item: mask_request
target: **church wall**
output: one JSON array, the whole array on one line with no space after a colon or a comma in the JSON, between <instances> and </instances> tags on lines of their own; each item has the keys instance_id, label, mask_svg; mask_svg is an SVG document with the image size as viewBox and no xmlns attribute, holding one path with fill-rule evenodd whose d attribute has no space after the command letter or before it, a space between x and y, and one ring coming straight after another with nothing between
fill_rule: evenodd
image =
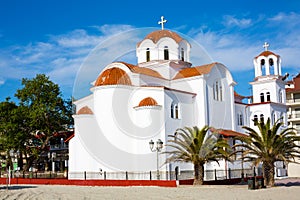
<instances>
[{"instance_id":1,"label":"church wall","mask_svg":"<svg viewBox=\"0 0 300 200\"><path fill-rule=\"evenodd\" d=\"M266 93L269 92L270 92L271 103L272 102L280 102L280 98L282 99L281 102L284 103L286 102L285 97L286 99L285 91L285 87L282 81L278 82L280 84L273 84L277 81L273 80L272 81L260 82L253 82L253 103L260 103L261 101L260 94L263 93L264 93L264 100L266 103L267 99ZM281 94L281 98L280 96Z\"/></svg>"},{"instance_id":2,"label":"church wall","mask_svg":"<svg viewBox=\"0 0 300 200\"><path fill-rule=\"evenodd\" d=\"M233 129L232 125L232 121L235 117L233 116L232 107L234 104L233 100L234 100L232 92L230 86L231 83L229 82L228 73L224 68L216 66L211 71L208 76L206 76L207 95L207 99L208 119L208 125L217 128L229 129ZM214 88L218 85L218 89ZM219 91L218 96L216 93Z\"/></svg>"},{"instance_id":3,"label":"church wall","mask_svg":"<svg viewBox=\"0 0 300 200\"><path fill-rule=\"evenodd\" d=\"M206 105L206 88L204 84L203 76L200 76L196 77L188 78L176 80L171 82L171 87L180 90L181 90L189 92L197 94L194 98L193 112L194 118L194 125L201 127L208 124L207 123L207 113L208 111Z\"/></svg>"},{"instance_id":4,"label":"church wall","mask_svg":"<svg viewBox=\"0 0 300 200\"><path fill-rule=\"evenodd\" d=\"M86 106L90 108L93 112L94 109L93 96L94 95L90 95L86 97L85 97L74 102L74 103L76 106L76 113L82 108Z\"/></svg>"},{"instance_id":5,"label":"church wall","mask_svg":"<svg viewBox=\"0 0 300 200\"><path fill-rule=\"evenodd\" d=\"M168 85L166 80L162 79L149 76L144 75L140 75L139 78L140 78L139 80L139 84L136 84L140 86L146 86L144 85L151 86L157 86Z\"/></svg>"},{"instance_id":6,"label":"church wall","mask_svg":"<svg viewBox=\"0 0 300 200\"><path fill-rule=\"evenodd\" d=\"M109 157L105 162L109 161L113 165L106 170L114 171L119 170L136 171L147 171L156 169L156 161L155 153L152 153L149 148L149 142L152 138L155 141L160 138L165 144L165 130L163 109L164 101L163 88L151 87L142 88L129 86L122 86L108 86L96 88L94 91L95 105L95 113L102 141L106 141L104 149L112 149L109 152ZM151 97L156 100L159 106L152 107L136 108L141 100L147 97ZM163 163L165 159L163 154L159 162ZM104 154L100 159L104 159Z\"/></svg>"},{"instance_id":7,"label":"church wall","mask_svg":"<svg viewBox=\"0 0 300 200\"><path fill-rule=\"evenodd\" d=\"M177 60L179 59L178 50L178 45L174 40L170 38L164 37L165 38L161 38L157 43L158 53L158 59L160 60L164 60L164 51L165 47L168 47L169 55L169 60Z\"/></svg>"},{"instance_id":8,"label":"church wall","mask_svg":"<svg viewBox=\"0 0 300 200\"><path fill-rule=\"evenodd\" d=\"M235 129L238 132L243 133L246 131L241 127L244 126L249 126L249 110L246 104L235 103L235 122L234 122L236 126ZM242 115L242 119L238 118L241 116L239 115Z\"/></svg>"},{"instance_id":9,"label":"church wall","mask_svg":"<svg viewBox=\"0 0 300 200\"><path fill-rule=\"evenodd\" d=\"M155 52L156 47L156 43L155 45L152 40L146 39L148 40L143 40L143 41L140 45L136 52L137 52L136 54L138 59L138 63L146 62L146 51L148 47L150 51L150 60L158 60L158 54L159 53Z\"/></svg>"},{"instance_id":10,"label":"church wall","mask_svg":"<svg viewBox=\"0 0 300 200\"><path fill-rule=\"evenodd\" d=\"M80 172L81 174L85 171L89 172L94 171L99 171L99 167L102 166L96 160L93 156L93 152L89 151L89 148L84 144L86 144L82 137L86 132L88 132L92 134L96 134L95 131L95 119L93 115L76 115L74 116L75 128L75 134L74 138L71 139L69 143L69 170L70 174L69 178L74 179L78 178L79 175L74 174L74 172Z\"/></svg>"}]
</instances>

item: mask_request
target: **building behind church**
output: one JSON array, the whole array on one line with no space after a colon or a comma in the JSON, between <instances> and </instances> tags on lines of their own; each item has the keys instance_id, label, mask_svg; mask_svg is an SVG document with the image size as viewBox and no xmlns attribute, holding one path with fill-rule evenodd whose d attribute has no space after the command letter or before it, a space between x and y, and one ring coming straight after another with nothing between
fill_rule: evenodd
<instances>
[{"instance_id":1,"label":"building behind church","mask_svg":"<svg viewBox=\"0 0 300 200\"><path fill-rule=\"evenodd\" d=\"M149 172L153 171L153 180L158 166L161 179L171 179L176 167L182 172L193 170L192 164L172 163L164 164L167 154L158 154L158 164L156 154L149 149L149 140L160 140L167 145L168 135L173 134L177 128L196 126L201 128L206 125L213 127L228 140L232 146L235 142L232 136L245 134L241 126L249 126L255 129L255 121L271 119L272 123L281 118L285 126L287 125L286 109L285 78L281 73L281 57L268 50L268 44L264 44L265 50L253 59L255 75L251 83L253 96L245 97L236 93L234 88L236 84L232 77L231 73L224 64L215 62L195 67L190 61L190 54L192 48L189 42L173 31L167 30L157 30L146 35L144 39L136 44L137 63L115 62L107 65L92 84L91 89L92 94L76 101L76 112L74 116L75 128L75 136L69 141L69 179L82 179L82 172L91 172L95 174L89 178L103 178L103 171L111 174L110 178L125 178L120 176L121 172L129 172L133 174L129 179L149 179ZM209 163L205 166L205 170L221 170L247 168L251 167L238 160L232 163L221 161L219 165L215 163Z\"/></svg>"}]
</instances>

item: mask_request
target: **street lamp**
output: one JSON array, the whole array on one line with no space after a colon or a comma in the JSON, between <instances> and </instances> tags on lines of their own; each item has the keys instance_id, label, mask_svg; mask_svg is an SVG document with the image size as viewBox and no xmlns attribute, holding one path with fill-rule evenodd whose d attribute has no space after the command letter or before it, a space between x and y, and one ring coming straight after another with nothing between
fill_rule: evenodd
<instances>
[{"instance_id":1,"label":"street lamp","mask_svg":"<svg viewBox=\"0 0 300 200\"><path fill-rule=\"evenodd\" d=\"M159 138L156 142L156 147L154 147L154 143L152 139L149 143L150 149L152 152L156 152L157 154L156 153L157 159L157 180L160 180L159 167L159 157L158 153L160 152L163 147L163 143Z\"/></svg>"}]
</instances>

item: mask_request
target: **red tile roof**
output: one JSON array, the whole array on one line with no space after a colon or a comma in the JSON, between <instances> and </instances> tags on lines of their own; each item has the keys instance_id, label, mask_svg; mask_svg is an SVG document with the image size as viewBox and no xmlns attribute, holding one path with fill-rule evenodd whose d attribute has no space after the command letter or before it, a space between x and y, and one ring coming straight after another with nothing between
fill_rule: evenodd
<instances>
[{"instance_id":1,"label":"red tile roof","mask_svg":"<svg viewBox=\"0 0 300 200\"><path fill-rule=\"evenodd\" d=\"M280 56L270 51L265 51L261 53L257 56L254 58L258 58L260 56L265 56L266 57L270 55L274 55L274 56L278 57Z\"/></svg>"},{"instance_id":2,"label":"red tile roof","mask_svg":"<svg viewBox=\"0 0 300 200\"><path fill-rule=\"evenodd\" d=\"M202 75L204 74L208 74L211 70L217 63L210 63L212 64L208 64L200 66L199 66L188 68L183 69L179 71L173 79L174 80L178 79L191 77L196 76Z\"/></svg>"},{"instance_id":3,"label":"red tile roof","mask_svg":"<svg viewBox=\"0 0 300 200\"><path fill-rule=\"evenodd\" d=\"M289 84L293 84L294 86L294 88L286 88L286 92L300 92L300 73L295 77L294 76L293 80L288 82Z\"/></svg>"},{"instance_id":4,"label":"red tile roof","mask_svg":"<svg viewBox=\"0 0 300 200\"><path fill-rule=\"evenodd\" d=\"M239 136L246 137L247 135L242 133L231 130L222 129L218 129L210 128L210 130L211 132L220 134L226 137L232 137Z\"/></svg>"},{"instance_id":5,"label":"red tile roof","mask_svg":"<svg viewBox=\"0 0 300 200\"><path fill-rule=\"evenodd\" d=\"M136 65L131 64L124 62L119 62L117 63L121 63L127 66L131 71L131 72L139 74L141 74L154 77L162 79L166 79L162 77L161 74L160 74L156 71L148 68L136 66Z\"/></svg>"}]
</instances>

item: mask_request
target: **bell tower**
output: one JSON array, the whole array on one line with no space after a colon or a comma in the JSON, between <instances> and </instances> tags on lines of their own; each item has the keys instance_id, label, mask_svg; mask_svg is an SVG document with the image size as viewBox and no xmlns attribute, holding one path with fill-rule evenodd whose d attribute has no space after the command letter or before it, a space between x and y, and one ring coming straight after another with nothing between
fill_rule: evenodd
<instances>
[{"instance_id":1,"label":"bell tower","mask_svg":"<svg viewBox=\"0 0 300 200\"><path fill-rule=\"evenodd\" d=\"M268 50L269 45L270 46L266 41L263 46L263 48L266 50L264 51L256 57L254 59L253 64L254 62L255 72L255 77L268 76L270 75L281 76L281 61L280 56Z\"/></svg>"},{"instance_id":2,"label":"bell tower","mask_svg":"<svg viewBox=\"0 0 300 200\"><path fill-rule=\"evenodd\" d=\"M266 121L269 117L273 125L279 118L286 126L286 107L285 80L286 76L281 76L281 60L280 56L268 50L269 45L266 41L263 46L264 51L254 58L253 62L254 64L255 76L254 80L250 84L252 85L253 97L253 101L250 105L250 115L251 121L250 126L255 127L255 121Z\"/></svg>"},{"instance_id":3,"label":"bell tower","mask_svg":"<svg viewBox=\"0 0 300 200\"><path fill-rule=\"evenodd\" d=\"M253 103L261 103L268 102L281 103L285 103L285 85L284 78L281 74L281 60L280 56L268 50L269 45L266 41L263 46L264 51L257 56L253 59L255 74L255 78L253 82L251 82L253 91Z\"/></svg>"}]
</instances>

